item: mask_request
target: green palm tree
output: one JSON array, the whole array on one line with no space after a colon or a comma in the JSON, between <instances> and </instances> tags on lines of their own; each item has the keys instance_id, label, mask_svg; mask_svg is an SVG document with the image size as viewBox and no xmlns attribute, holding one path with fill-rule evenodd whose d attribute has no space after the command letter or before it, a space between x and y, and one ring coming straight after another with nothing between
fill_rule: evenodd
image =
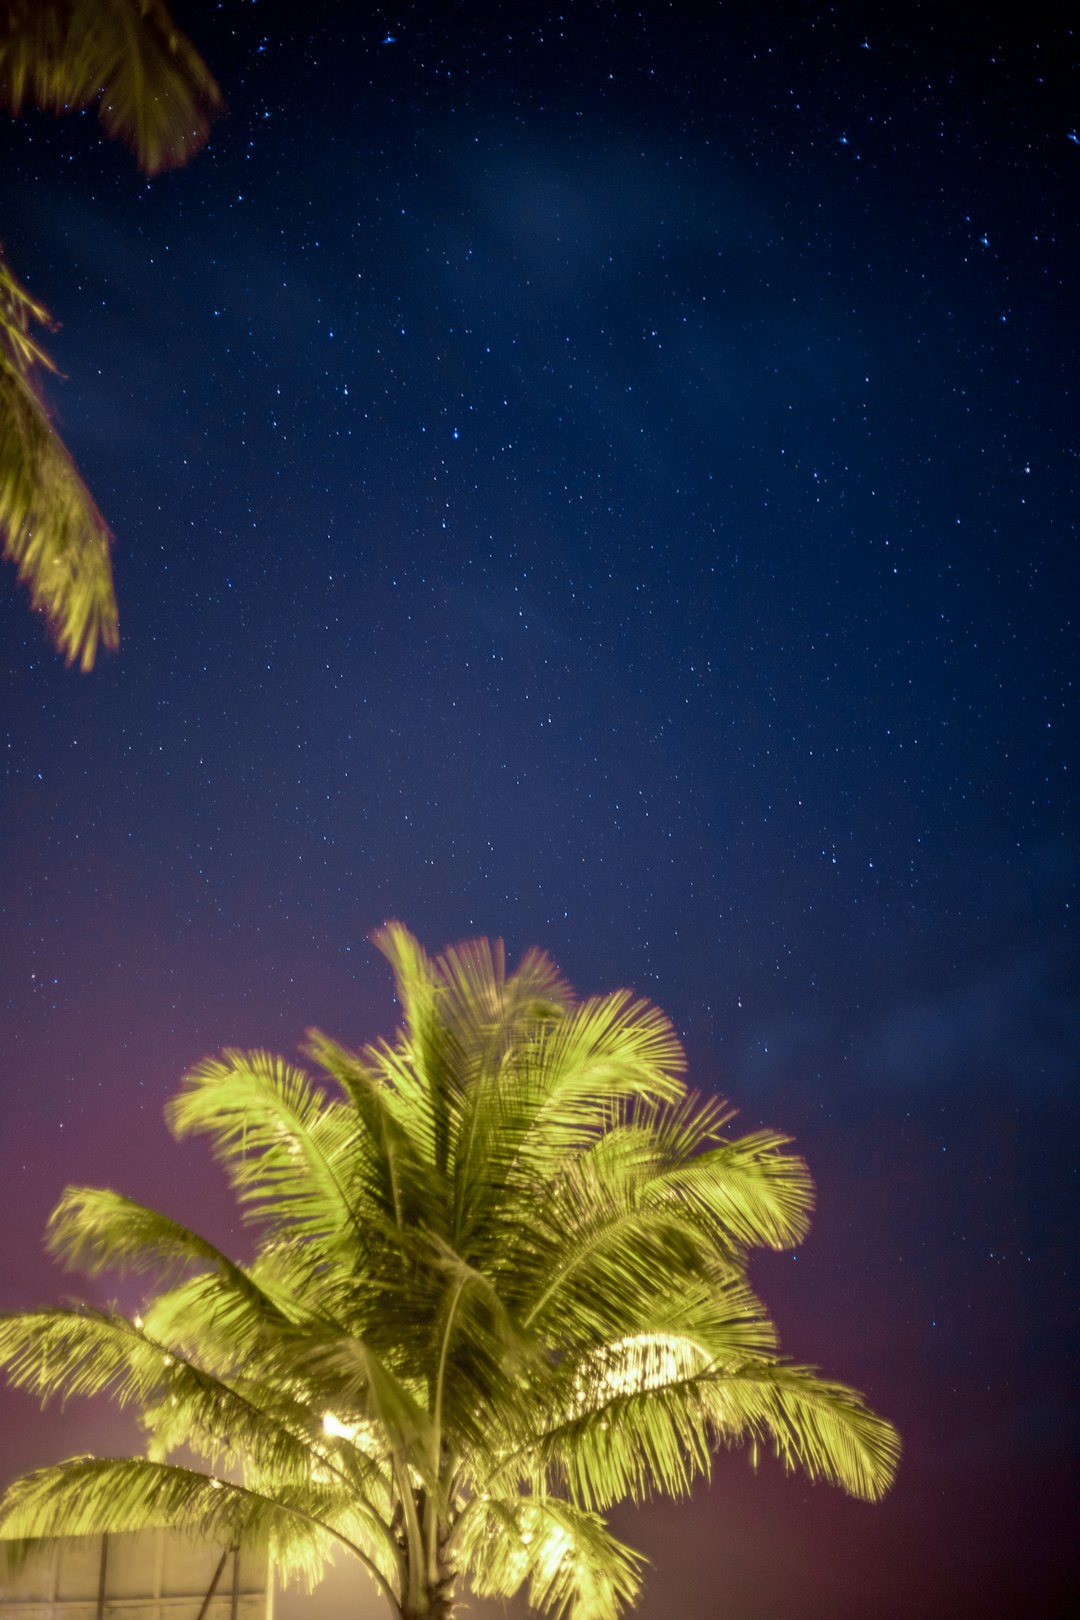
<instances>
[{"instance_id":1,"label":"green palm tree","mask_svg":"<svg viewBox=\"0 0 1080 1620\"><path fill-rule=\"evenodd\" d=\"M622 1498L686 1492L724 1445L772 1446L784 1464L873 1501L889 1487L899 1456L896 1432L853 1391L779 1357L774 1329L746 1279L748 1249L795 1245L806 1231L813 1190L806 1167L771 1130L729 1136L730 1109L686 1092L682 1048L663 1013L625 991L577 1002L547 956L534 951L508 976L500 943L468 942L431 961L406 929L392 923L376 939L393 966L404 1023L394 1039L352 1053L312 1031L306 1048L320 1079L264 1053L228 1052L189 1073L167 1113L176 1136L207 1133L257 1237L254 1263L240 1266L185 1226L110 1191L68 1188L48 1227L50 1249L73 1268L154 1273L165 1285L132 1320L115 1310L49 1309L0 1318L0 1357L13 1383L45 1397L104 1392L139 1410L149 1441L143 1458L76 1458L18 1479L0 1505L0 1536L22 1539L176 1525L231 1544L267 1545L280 1572L316 1577L333 1548L350 1551L379 1587L395 1620L446 1620L459 1581L489 1596L526 1588L532 1605L572 1620L610 1620L635 1600L642 1560L610 1534L601 1515ZM180 1447L206 1462L206 1471L168 1460Z\"/></svg>"},{"instance_id":2,"label":"green palm tree","mask_svg":"<svg viewBox=\"0 0 1080 1620\"><path fill-rule=\"evenodd\" d=\"M141 170L149 174L183 163L203 144L222 96L194 47L176 27L162 0L0 0L0 103L16 116L27 103L60 113L95 103L107 133L131 146ZM43 614L57 648L86 670L92 667L99 646L114 648L118 642L118 618L110 559L111 537L105 522L54 427L39 384L39 371L56 369L32 334L35 325L49 326L48 312L22 288L0 257L0 546L30 591L32 606Z\"/></svg>"}]
</instances>

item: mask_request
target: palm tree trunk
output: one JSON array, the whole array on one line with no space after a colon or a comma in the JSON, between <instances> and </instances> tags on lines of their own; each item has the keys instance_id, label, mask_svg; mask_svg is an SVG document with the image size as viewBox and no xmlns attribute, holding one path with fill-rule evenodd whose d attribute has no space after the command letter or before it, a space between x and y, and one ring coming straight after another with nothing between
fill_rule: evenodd
<instances>
[{"instance_id":1,"label":"palm tree trunk","mask_svg":"<svg viewBox=\"0 0 1080 1620\"><path fill-rule=\"evenodd\" d=\"M416 1606L410 1606L407 1602L402 1605L402 1620L452 1620L455 1607L456 1572L444 1555L444 1546L440 1543L438 1559L438 1580L424 1582Z\"/></svg>"}]
</instances>

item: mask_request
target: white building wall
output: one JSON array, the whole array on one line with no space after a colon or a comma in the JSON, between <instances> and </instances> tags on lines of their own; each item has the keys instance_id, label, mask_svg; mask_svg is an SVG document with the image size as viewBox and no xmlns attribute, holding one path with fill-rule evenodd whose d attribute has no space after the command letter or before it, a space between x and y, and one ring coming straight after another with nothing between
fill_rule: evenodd
<instances>
[{"instance_id":1,"label":"white building wall","mask_svg":"<svg viewBox=\"0 0 1080 1620\"><path fill-rule=\"evenodd\" d=\"M202 1609L224 1549L159 1529L106 1537L74 1537L33 1547L25 1561L13 1567L0 1562L0 1620L200 1620L269 1620L273 1620L266 1554L228 1554L205 1614Z\"/></svg>"},{"instance_id":2,"label":"white building wall","mask_svg":"<svg viewBox=\"0 0 1080 1620\"><path fill-rule=\"evenodd\" d=\"M105 1577L102 1591L102 1537L80 1537L38 1546L19 1567L5 1567L3 1542L0 1546L0 1620L198 1620L222 1555L222 1547L161 1530L109 1536L105 1551ZM267 1556L244 1552L237 1567L230 1552L203 1620L389 1620L390 1609L372 1579L354 1559L340 1553L313 1594L299 1583L276 1589L268 1581ZM518 1608L467 1600L462 1592L458 1607L461 1620L504 1620Z\"/></svg>"}]
</instances>

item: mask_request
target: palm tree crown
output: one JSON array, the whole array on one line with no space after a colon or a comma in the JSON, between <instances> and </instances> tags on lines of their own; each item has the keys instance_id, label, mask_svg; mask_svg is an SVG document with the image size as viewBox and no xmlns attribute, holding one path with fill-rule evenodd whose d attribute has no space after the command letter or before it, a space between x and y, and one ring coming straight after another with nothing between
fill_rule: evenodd
<instances>
[{"instance_id":1,"label":"palm tree crown","mask_svg":"<svg viewBox=\"0 0 1080 1620\"><path fill-rule=\"evenodd\" d=\"M266 1543L280 1570L316 1577L328 1551L349 1548L379 1586L396 1620L447 1616L458 1580L484 1595L526 1590L534 1606L577 1620L614 1620L639 1590L640 1558L608 1532L601 1514L621 1498L686 1492L722 1445L772 1446L784 1463L872 1501L889 1487L899 1454L896 1432L853 1391L779 1358L774 1329L746 1280L747 1250L797 1244L807 1227L813 1189L805 1166L772 1131L729 1136L730 1109L686 1092L681 1046L663 1013L625 991L577 1002L548 957L533 951L508 975L501 946L476 940L430 960L406 929L391 923L376 939L393 966L404 1022L395 1039L352 1052L311 1031L307 1049L320 1080L268 1054L230 1051L190 1072L168 1113L176 1135L207 1134L257 1235L255 1262L242 1267L183 1225L112 1192L69 1187L49 1225L49 1247L81 1270L151 1271L163 1286L135 1318L88 1308L43 1310L0 1318L0 1356L12 1382L46 1396L106 1392L139 1410L149 1440L145 1458L77 1458L17 1480L0 1506L0 1536L19 1538L127 1530L165 1522L235 1543ZM206 1462L207 1472L166 1460L182 1446Z\"/></svg>"}]
</instances>

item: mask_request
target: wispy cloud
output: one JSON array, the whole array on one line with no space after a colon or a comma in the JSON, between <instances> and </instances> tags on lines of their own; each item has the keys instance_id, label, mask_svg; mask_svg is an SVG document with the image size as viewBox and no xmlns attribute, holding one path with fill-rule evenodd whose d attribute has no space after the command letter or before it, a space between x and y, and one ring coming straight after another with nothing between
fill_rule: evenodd
<instances>
[{"instance_id":1,"label":"wispy cloud","mask_svg":"<svg viewBox=\"0 0 1080 1620\"><path fill-rule=\"evenodd\" d=\"M1080 1000L1070 985L1068 966L1055 952L1028 950L1007 963L984 972L948 993L899 1003L864 1045L863 1062L872 1076L904 1088L937 1087L1006 1075L1042 1091L1060 1089L1075 1075L1076 1055L1080 1041Z\"/></svg>"}]
</instances>

